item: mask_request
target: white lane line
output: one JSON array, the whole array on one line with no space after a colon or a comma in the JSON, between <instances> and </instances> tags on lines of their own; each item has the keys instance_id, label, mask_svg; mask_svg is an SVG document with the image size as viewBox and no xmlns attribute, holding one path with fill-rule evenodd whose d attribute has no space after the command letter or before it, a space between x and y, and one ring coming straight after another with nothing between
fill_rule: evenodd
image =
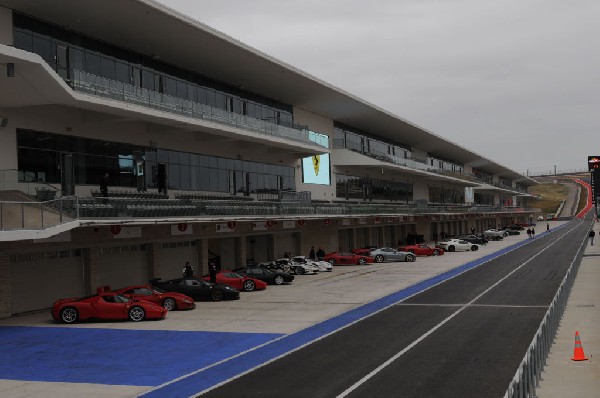
<instances>
[{"instance_id":1,"label":"white lane line","mask_svg":"<svg viewBox=\"0 0 600 398\"><path fill-rule=\"evenodd\" d=\"M505 276L489 287L472 300L462 306L462 307L435 326L409 345L373 370L343 392L336 397L338 398L342 398L347 396L359 387L388 366L397 359L403 355L433 333L474 303L484 295L496 287L549 248L555 243L562 239L577 227L576 226L554 241L550 243L529 259L510 272Z\"/></svg>"}]
</instances>

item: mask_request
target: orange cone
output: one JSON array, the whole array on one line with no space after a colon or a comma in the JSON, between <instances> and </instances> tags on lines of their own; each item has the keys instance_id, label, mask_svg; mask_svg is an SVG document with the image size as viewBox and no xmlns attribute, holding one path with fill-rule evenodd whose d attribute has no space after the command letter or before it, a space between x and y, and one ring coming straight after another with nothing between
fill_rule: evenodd
<instances>
[{"instance_id":1,"label":"orange cone","mask_svg":"<svg viewBox=\"0 0 600 398\"><path fill-rule=\"evenodd\" d=\"M588 360L588 358L584 356L584 351L581 344L579 333L580 332L576 331L575 338L575 342L574 353L573 358L570 358L574 361L581 361Z\"/></svg>"}]
</instances>

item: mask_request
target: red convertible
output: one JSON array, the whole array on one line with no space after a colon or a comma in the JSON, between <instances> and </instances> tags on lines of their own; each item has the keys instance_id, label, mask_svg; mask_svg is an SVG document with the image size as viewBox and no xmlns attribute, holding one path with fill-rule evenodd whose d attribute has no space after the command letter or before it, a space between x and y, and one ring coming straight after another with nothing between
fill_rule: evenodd
<instances>
[{"instance_id":1,"label":"red convertible","mask_svg":"<svg viewBox=\"0 0 600 398\"><path fill-rule=\"evenodd\" d=\"M261 290L266 289L267 283L255 278L250 277L241 275L229 270L220 270L216 275L216 284L224 284L239 290L248 291ZM209 281L211 277L207 276L203 276L202 279Z\"/></svg>"},{"instance_id":2,"label":"red convertible","mask_svg":"<svg viewBox=\"0 0 600 398\"><path fill-rule=\"evenodd\" d=\"M72 298L60 299L54 302L51 312L53 318L67 324L71 324L81 320L91 319L122 320L130 320L136 322L146 319L164 319L168 311L163 307L148 301L139 301L130 299L120 294L113 292L98 292L100 293L81 298Z\"/></svg>"},{"instance_id":3,"label":"red convertible","mask_svg":"<svg viewBox=\"0 0 600 398\"><path fill-rule=\"evenodd\" d=\"M333 265L356 264L362 265L369 263L374 263L375 259L369 255L359 254L355 254L351 252L334 252L325 255L324 261L327 261Z\"/></svg>"},{"instance_id":4,"label":"red convertible","mask_svg":"<svg viewBox=\"0 0 600 398\"><path fill-rule=\"evenodd\" d=\"M444 250L440 248L433 248L425 244L417 244L413 245L410 245L397 248L400 251L405 251L413 253L417 255L435 256L444 254Z\"/></svg>"},{"instance_id":5,"label":"red convertible","mask_svg":"<svg viewBox=\"0 0 600 398\"><path fill-rule=\"evenodd\" d=\"M135 300L142 300L149 301L155 304L160 305L170 311L175 310L183 310L195 308L195 303L193 299L185 294L174 292L167 292L157 287L146 284L144 285L131 286L116 290L115 292Z\"/></svg>"}]
</instances>

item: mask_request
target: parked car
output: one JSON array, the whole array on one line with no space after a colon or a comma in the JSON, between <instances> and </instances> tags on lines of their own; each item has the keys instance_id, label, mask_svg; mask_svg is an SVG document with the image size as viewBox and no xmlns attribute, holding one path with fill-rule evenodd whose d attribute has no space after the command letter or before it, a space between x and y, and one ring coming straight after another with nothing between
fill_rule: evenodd
<instances>
[{"instance_id":1,"label":"parked car","mask_svg":"<svg viewBox=\"0 0 600 398\"><path fill-rule=\"evenodd\" d=\"M488 239L486 239L484 235L468 235L464 236L458 238L464 240L465 240L471 243L475 243L477 244L484 245L488 243Z\"/></svg>"},{"instance_id":2,"label":"parked car","mask_svg":"<svg viewBox=\"0 0 600 398\"><path fill-rule=\"evenodd\" d=\"M280 258L282 259L271 260L273 261L262 262L257 265L263 268L270 270L279 270L288 273L292 272L292 264L291 259L287 258Z\"/></svg>"},{"instance_id":3,"label":"parked car","mask_svg":"<svg viewBox=\"0 0 600 398\"><path fill-rule=\"evenodd\" d=\"M436 256L444 254L444 250L440 248L434 247L424 244L414 244L416 245L411 245L399 247L400 251L410 252L418 256L420 255L431 256Z\"/></svg>"},{"instance_id":4,"label":"parked car","mask_svg":"<svg viewBox=\"0 0 600 398\"><path fill-rule=\"evenodd\" d=\"M271 270L267 269L257 266L247 267L236 269L235 268L234 272L240 275L258 279L268 284L277 285L281 285L285 283L290 283L294 280L294 276L286 272L279 270Z\"/></svg>"},{"instance_id":5,"label":"parked car","mask_svg":"<svg viewBox=\"0 0 600 398\"><path fill-rule=\"evenodd\" d=\"M233 299L240 299L239 290L223 284L216 284L194 277L187 277L164 281L163 281L158 278L150 280L151 285L169 292L176 292L184 294L190 297L196 301L207 300L217 301Z\"/></svg>"},{"instance_id":6,"label":"parked car","mask_svg":"<svg viewBox=\"0 0 600 398\"><path fill-rule=\"evenodd\" d=\"M516 235L520 235L520 231L515 229L513 229L509 227L504 227L502 230L508 233L508 236Z\"/></svg>"},{"instance_id":7,"label":"parked car","mask_svg":"<svg viewBox=\"0 0 600 398\"><path fill-rule=\"evenodd\" d=\"M131 299L149 301L162 306L170 311L177 310L185 310L195 308L195 304L194 299L184 294L176 292L169 292L149 284L142 285L128 286L114 291Z\"/></svg>"},{"instance_id":8,"label":"parked car","mask_svg":"<svg viewBox=\"0 0 600 398\"><path fill-rule=\"evenodd\" d=\"M222 270L216 273L216 282L219 284L224 284L241 291L246 291L263 290L267 288L267 283L255 278L241 275L233 271L229 270ZM209 280L209 276L207 275L201 278L205 280Z\"/></svg>"},{"instance_id":9,"label":"parked car","mask_svg":"<svg viewBox=\"0 0 600 398\"><path fill-rule=\"evenodd\" d=\"M318 260L313 260L305 256L294 256L291 260L294 265L299 264L307 264L311 265L316 266L319 272L329 272L333 270L333 267L330 262Z\"/></svg>"},{"instance_id":10,"label":"parked car","mask_svg":"<svg viewBox=\"0 0 600 398\"><path fill-rule=\"evenodd\" d=\"M319 267L311 261L312 262L295 261L292 259L277 259L276 262L281 262L286 261L289 263L290 271L291 272L297 275L314 274L319 272Z\"/></svg>"},{"instance_id":11,"label":"parked car","mask_svg":"<svg viewBox=\"0 0 600 398\"><path fill-rule=\"evenodd\" d=\"M371 251L370 256L374 258L376 263L381 263L387 261L397 261L412 262L416 261L416 255L408 251L399 251L395 249L387 247L383 247Z\"/></svg>"},{"instance_id":12,"label":"parked car","mask_svg":"<svg viewBox=\"0 0 600 398\"><path fill-rule=\"evenodd\" d=\"M483 233L485 237L489 240L502 240L504 237L508 236L508 232L503 230L491 229L487 230Z\"/></svg>"},{"instance_id":13,"label":"parked car","mask_svg":"<svg viewBox=\"0 0 600 398\"><path fill-rule=\"evenodd\" d=\"M333 265L340 264L356 264L363 265L369 263L374 263L375 259L370 256L361 254L361 255L356 254L349 252L333 252L325 255L324 260L327 261Z\"/></svg>"},{"instance_id":14,"label":"parked car","mask_svg":"<svg viewBox=\"0 0 600 398\"><path fill-rule=\"evenodd\" d=\"M166 308L148 301L130 299L121 294L114 292L100 292L93 295L80 298L65 298L57 300L53 304L51 312L53 319L67 324L71 324L83 320L96 319L105 320L130 320L136 322L146 319L164 319L168 311Z\"/></svg>"},{"instance_id":15,"label":"parked car","mask_svg":"<svg viewBox=\"0 0 600 398\"><path fill-rule=\"evenodd\" d=\"M352 253L355 254L366 255L368 256L372 250L374 250L378 248L377 246L367 246L365 247L351 250Z\"/></svg>"},{"instance_id":16,"label":"parked car","mask_svg":"<svg viewBox=\"0 0 600 398\"><path fill-rule=\"evenodd\" d=\"M480 245L471 243L465 240L459 239L450 239L450 240L438 243L436 246L450 252L459 251L477 251Z\"/></svg>"}]
</instances>

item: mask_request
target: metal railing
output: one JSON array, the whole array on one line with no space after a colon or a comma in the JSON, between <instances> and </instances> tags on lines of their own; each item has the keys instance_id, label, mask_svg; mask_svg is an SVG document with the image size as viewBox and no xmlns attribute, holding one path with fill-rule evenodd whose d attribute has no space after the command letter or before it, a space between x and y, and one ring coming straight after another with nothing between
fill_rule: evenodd
<instances>
[{"instance_id":1,"label":"metal railing","mask_svg":"<svg viewBox=\"0 0 600 398\"><path fill-rule=\"evenodd\" d=\"M513 379L510 383L506 392L503 398L532 398L536 397L535 391L541 379L541 374L545 366L548 355L556 335L562 317L567 305L568 298L572 289L585 250L580 250L571 265L563 279L552 302L541 323Z\"/></svg>"},{"instance_id":2,"label":"metal railing","mask_svg":"<svg viewBox=\"0 0 600 398\"><path fill-rule=\"evenodd\" d=\"M62 197L58 199L40 202L30 201L0 201L0 230L41 230L63 224L79 217L79 206L77 197Z\"/></svg>"},{"instance_id":3,"label":"metal railing","mask_svg":"<svg viewBox=\"0 0 600 398\"><path fill-rule=\"evenodd\" d=\"M329 139L327 135L310 131L306 127L298 125L294 128L254 118L204 104L182 99L177 97L98 76L84 71L73 69L70 73L71 78L68 82L74 90L103 97L156 109L185 116L240 128L258 133L303 143L315 144L324 148L329 148Z\"/></svg>"}]
</instances>

